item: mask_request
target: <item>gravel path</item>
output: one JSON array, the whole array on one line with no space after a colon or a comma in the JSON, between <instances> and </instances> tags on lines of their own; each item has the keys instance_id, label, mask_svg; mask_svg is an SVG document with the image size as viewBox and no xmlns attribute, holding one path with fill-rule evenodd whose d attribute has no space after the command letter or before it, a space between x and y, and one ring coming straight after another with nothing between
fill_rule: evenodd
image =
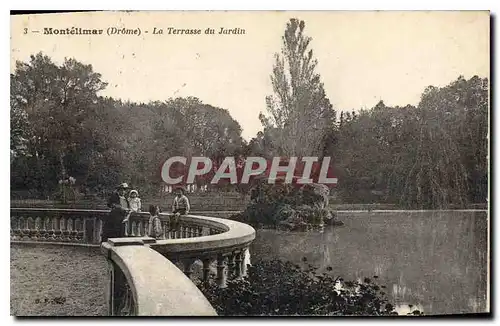
<instances>
[{"instance_id":1,"label":"gravel path","mask_svg":"<svg viewBox=\"0 0 500 326\"><path fill-rule=\"evenodd\" d=\"M101 316L106 315L105 291L107 284L107 261L100 253L98 248L20 245L11 244L11 253L10 275L11 283L11 300L10 305L11 315L18 316Z\"/></svg>"}]
</instances>

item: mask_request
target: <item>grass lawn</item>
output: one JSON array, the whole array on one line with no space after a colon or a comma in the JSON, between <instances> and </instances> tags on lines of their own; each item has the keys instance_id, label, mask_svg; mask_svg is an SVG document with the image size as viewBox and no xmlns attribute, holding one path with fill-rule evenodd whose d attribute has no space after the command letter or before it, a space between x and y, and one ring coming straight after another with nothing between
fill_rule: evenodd
<instances>
[{"instance_id":1,"label":"grass lawn","mask_svg":"<svg viewBox=\"0 0 500 326\"><path fill-rule=\"evenodd\" d=\"M107 284L107 263L105 257L101 255L98 248L23 245L11 244L10 283L11 299L10 303L11 315L18 316L101 316L106 315L105 291Z\"/></svg>"}]
</instances>

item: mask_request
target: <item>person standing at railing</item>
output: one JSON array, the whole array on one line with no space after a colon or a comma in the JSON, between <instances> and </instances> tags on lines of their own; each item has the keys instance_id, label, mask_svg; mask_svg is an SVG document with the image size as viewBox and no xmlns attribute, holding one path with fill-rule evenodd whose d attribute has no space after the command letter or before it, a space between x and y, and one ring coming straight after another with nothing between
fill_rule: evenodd
<instances>
[{"instance_id":1,"label":"person standing at railing","mask_svg":"<svg viewBox=\"0 0 500 326\"><path fill-rule=\"evenodd\" d=\"M185 194L185 189L181 187L178 187L175 192L176 196L174 198L172 207L172 211L173 215L171 218L171 229L178 230L180 225L179 223L179 219L181 215L185 215L189 214L190 209L190 205L189 200Z\"/></svg>"},{"instance_id":2,"label":"person standing at railing","mask_svg":"<svg viewBox=\"0 0 500 326\"><path fill-rule=\"evenodd\" d=\"M159 206L154 205L150 205L149 212L150 213L150 217L148 227L148 231L147 235L150 237L157 239L161 238L163 234L163 231L160 218L159 216L160 210Z\"/></svg>"},{"instance_id":3,"label":"person standing at railing","mask_svg":"<svg viewBox=\"0 0 500 326\"><path fill-rule=\"evenodd\" d=\"M116 191L111 195L108 201L108 207L112 209L107 219L103 219L102 234L102 241L104 242L111 238L117 238L126 236L127 233L125 229L126 219L131 211L129 202L127 198L126 193L129 188L127 183L123 183L116 187Z\"/></svg>"}]
</instances>

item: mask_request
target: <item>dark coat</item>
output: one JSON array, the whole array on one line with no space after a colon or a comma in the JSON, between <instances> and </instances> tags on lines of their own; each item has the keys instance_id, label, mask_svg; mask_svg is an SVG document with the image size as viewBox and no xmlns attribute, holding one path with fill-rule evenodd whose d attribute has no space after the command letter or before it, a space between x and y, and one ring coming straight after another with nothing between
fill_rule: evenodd
<instances>
[{"instance_id":1,"label":"dark coat","mask_svg":"<svg viewBox=\"0 0 500 326\"><path fill-rule=\"evenodd\" d=\"M120 204L120 199L118 193L114 192L110 197L108 201L107 206L111 209L110 213L106 219L103 219L102 231L102 235L101 237L103 242L107 241L109 237L112 238L125 237L125 224L122 222L127 213L126 209L130 208L129 207L128 198L127 201L127 207L122 207Z\"/></svg>"}]
</instances>

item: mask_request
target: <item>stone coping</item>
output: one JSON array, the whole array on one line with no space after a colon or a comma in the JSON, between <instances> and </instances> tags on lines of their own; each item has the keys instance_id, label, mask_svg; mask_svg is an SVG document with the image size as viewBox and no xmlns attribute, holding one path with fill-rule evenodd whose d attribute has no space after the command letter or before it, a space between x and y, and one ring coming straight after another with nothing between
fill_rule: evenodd
<instances>
[{"instance_id":1,"label":"stone coping","mask_svg":"<svg viewBox=\"0 0 500 326\"><path fill-rule=\"evenodd\" d=\"M152 248L162 253L167 254L180 253L193 251L197 251L217 253L222 253L233 248L246 246L255 239L255 229L249 225L239 222L220 218L191 215L184 216L185 220L203 221L204 223L220 227L224 227L227 231L218 234L212 235L189 238L172 239L158 240L154 243L149 244Z\"/></svg>"},{"instance_id":2,"label":"stone coping","mask_svg":"<svg viewBox=\"0 0 500 326\"><path fill-rule=\"evenodd\" d=\"M147 242L149 238L122 238L118 239L112 239L107 243L102 244L101 251L122 270L125 276L132 292L138 316L217 316L216 312L203 294L189 278L170 261L154 250L141 244Z\"/></svg>"}]
</instances>

